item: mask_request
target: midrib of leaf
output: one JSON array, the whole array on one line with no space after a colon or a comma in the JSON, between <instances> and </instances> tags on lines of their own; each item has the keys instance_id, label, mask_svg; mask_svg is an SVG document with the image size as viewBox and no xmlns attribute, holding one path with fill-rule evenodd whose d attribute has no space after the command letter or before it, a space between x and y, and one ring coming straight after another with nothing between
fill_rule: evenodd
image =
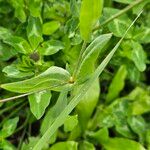
<instances>
[{"instance_id":1,"label":"midrib of leaf","mask_svg":"<svg viewBox=\"0 0 150 150\"><path fill-rule=\"evenodd\" d=\"M41 150L44 145L50 138L55 132L64 122L67 117L71 112L77 105L80 101L81 99L86 93L90 87L91 84L97 79L104 69L113 56L116 51L129 30L133 25L140 15L141 15L142 11L139 14L131 24L123 36L120 40L112 50L102 62L98 67L89 80L83 85L81 89L76 95L70 102L67 106L62 112L56 119L53 123L48 129L45 133L33 148L33 150Z\"/></svg>"}]
</instances>

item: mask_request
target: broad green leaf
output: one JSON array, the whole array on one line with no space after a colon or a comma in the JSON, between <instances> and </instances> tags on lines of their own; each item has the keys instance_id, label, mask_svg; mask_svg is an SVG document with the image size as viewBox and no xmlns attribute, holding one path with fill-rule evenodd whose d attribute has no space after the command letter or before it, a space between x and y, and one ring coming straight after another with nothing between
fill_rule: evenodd
<instances>
[{"instance_id":1,"label":"broad green leaf","mask_svg":"<svg viewBox=\"0 0 150 150\"><path fill-rule=\"evenodd\" d=\"M37 76L33 78L22 81L11 83L3 84L2 83L1 88L14 92L19 93L23 93L34 92L43 90L47 89L58 90L65 88L68 84L67 83L69 82L70 78L70 73L65 70L61 68L54 66L52 66L44 72Z\"/></svg>"},{"instance_id":2,"label":"broad green leaf","mask_svg":"<svg viewBox=\"0 0 150 150\"><path fill-rule=\"evenodd\" d=\"M43 24L43 34L46 35L51 35L52 34L59 29L60 25L61 24L57 21L49 21L51 22L47 22Z\"/></svg>"},{"instance_id":3,"label":"broad green leaf","mask_svg":"<svg viewBox=\"0 0 150 150\"><path fill-rule=\"evenodd\" d=\"M30 77L34 75L35 74L31 71L25 72L20 71L15 64L14 64L7 66L3 68L2 73L3 71L6 75L7 76L11 78L21 78Z\"/></svg>"},{"instance_id":4,"label":"broad green leaf","mask_svg":"<svg viewBox=\"0 0 150 150\"><path fill-rule=\"evenodd\" d=\"M77 126L78 122L78 115L71 116L69 115L65 121L64 124L64 131L67 132L71 131Z\"/></svg>"},{"instance_id":5,"label":"broad green leaf","mask_svg":"<svg viewBox=\"0 0 150 150\"><path fill-rule=\"evenodd\" d=\"M126 14L122 15L120 17L116 18L111 22L108 24L109 31L113 33L114 35L118 37L122 37L125 32L127 29L129 25L129 23L130 25L132 21L130 20ZM107 18L112 17L112 15L114 15L120 11L120 10L112 8L105 8L104 11L104 17ZM129 32L127 34L125 38L132 38L132 32L133 28L131 28Z\"/></svg>"},{"instance_id":6,"label":"broad green leaf","mask_svg":"<svg viewBox=\"0 0 150 150\"><path fill-rule=\"evenodd\" d=\"M51 146L49 150L61 150L59 149L64 150L77 150L78 143L74 141L68 141L64 142L59 142Z\"/></svg>"},{"instance_id":7,"label":"broad green leaf","mask_svg":"<svg viewBox=\"0 0 150 150\"><path fill-rule=\"evenodd\" d=\"M88 77L94 72L95 66L96 61L99 55L100 54L101 54L106 45L109 41L112 35L113 34L103 34L105 35L101 35L98 37L87 47L82 56L81 63L79 66L77 77L77 79L83 79Z\"/></svg>"},{"instance_id":8,"label":"broad green leaf","mask_svg":"<svg viewBox=\"0 0 150 150\"><path fill-rule=\"evenodd\" d=\"M15 130L17 126L17 124L19 120L19 119L17 116L16 118L10 119L7 120L3 125L3 127L0 131L0 139L2 139L8 137L13 134L13 133Z\"/></svg>"},{"instance_id":9,"label":"broad green leaf","mask_svg":"<svg viewBox=\"0 0 150 150\"><path fill-rule=\"evenodd\" d=\"M65 91L62 91L60 94L58 99L55 105L51 108L49 110L45 116L42 123L41 128L40 130L43 135L47 130L49 127L59 115L64 109L67 105L67 93L69 92Z\"/></svg>"},{"instance_id":10,"label":"broad green leaf","mask_svg":"<svg viewBox=\"0 0 150 150\"><path fill-rule=\"evenodd\" d=\"M104 148L107 150L146 150L141 144L132 140L127 139L123 138L111 138L106 142L108 143L104 143Z\"/></svg>"},{"instance_id":11,"label":"broad green leaf","mask_svg":"<svg viewBox=\"0 0 150 150\"><path fill-rule=\"evenodd\" d=\"M125 79L127 74L127 71L125 66L121 66L115 75L108 89L108 93L106 97L106 101L109 102L110 102L119 96L119 94L124 87L125 83Z\"/></svg>"},{"instance_id":12,"label":"broad green leaf","mask_svg":"<svg viewBox=\"0 0 150 150\"><path fill-rule=\"evenodd\" d=\"M39 18L30 16L28 20L27 33L28 39L32 48L32 50L34 50L39 46L40 42L44 41L43 40L42 35L42 26L41 22Z\"/></svg>"},{"instance_id":13,"label":"broad green leaf","mask_svg":"<svg viewBox=\"0 0 150 150\"><path fill-rule=\"evenodd\" d=\"M88 142L89 141L84 141L79 144L79 149L77 150L96 150L93 144Z\"/></svg>"},{"instance_id":14,"label":"broad green leaf","mask_svg":"<svg viewBox=\"0 0 150 150\"><path fill-rule=\"evenodd\" d=\"M16 52L24 54L27 54L32 52L31 48L27 41L21 37L15 36L10 36L3 41L13 47L16 51Z\"/></svg>"},{"instance_id":15,"label":"broad green leaf","mask_svg":"<svg viewBox=\"0 0 150 150\"><path fill-rule=\"evenodd\" d=\"M123 40L129 30L133 25L135 22L139 17L141 13L139 13L139 14L126 31L123 36L113 49L111 51L102 62L95 71L91 77L83 86L77 94L71 99L69 103L65 108L55 120L52 124L47 130L45 133L34 147L33 150L41 150L43 146L48 140L56 131L64 122L64 121L71 112L79 103L82 98L86 93L89 89L92 83L97 79L109 62L120 45L120 44Z\"/></svg>"},{"instance_id":16,"label":"broad green leaf","mask_svg":"<svg viewBox=\"0 0 150 150\"><path fill-rule=\"evenodd\" d=\"M64 49L64 46L62 42L57 40L48 40L50 41L46 41L41 44L41 47L38 48L39 53L42 55L52 55L58 52L59 50Z\"/></svg>"},{"instance_id":17,"label":"broad green leaf","mask_svg":"<svg viewBox=\"0 0 150 150\"><path fill-rule=\"evenodd\" d=\"M81 5L80 16L80 32L82 37L85 41L89 41L90 39L91 34L92 30L95 26L95 25L100 17L101 15L102 10L103 6L103 0L93 0L95 1L89 0L83 0Z\"/></svg>"},{"instance_id":18,"label":"broad green leaf","mask_svg":"<svg viewBox=\"0 0 150 150\"><path fill-rule=\"evenodd\" d=\"M30 107L30 109L34 116L38 119L39 119L44 115L45 111L45 110L48 106L50 102L51 96L51 92L49 90L45 90L43 91L37 92L33 94L28 96Z\"/></svg>"},{"instance_id":19,"label":"broad green leaf","mask_svg":"<svg viewBox=\"0 0 150 150\"><path fill-rule=\"evenodd\" d=\"M96 106L99 99L100 91L99 81L97 80L93 82L90 86L90 88L82 98L76 108L76 112L78 113L79 121L80 126L82 131L85 131L87 127L88 122ZM78 90L74 89L77 91L74 93L76 95L81 89L78 86Z\"/></svg>"},{"instance_id":20,"label":"broad green leaf","mask_svg":"<svg viewBox=\"0 0 150 150\"><path fill-rule=\"evenodd\" d=\"M150 41L150 28L146 27L141 27L143 26L139 27L136 27L134 30L133 39L141 43L149 43Z\"/></svg>"}]
</instances>

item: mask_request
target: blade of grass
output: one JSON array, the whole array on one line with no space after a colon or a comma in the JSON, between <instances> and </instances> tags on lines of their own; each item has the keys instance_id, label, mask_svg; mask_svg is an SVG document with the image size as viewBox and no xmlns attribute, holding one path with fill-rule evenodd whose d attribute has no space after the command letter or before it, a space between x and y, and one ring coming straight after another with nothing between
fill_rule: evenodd
<instances>
[{"instance_id":1,"label":"blade of grass","mask_svg":"<svg viewBox=\"0 0 150 150\"><path fill-rule=\"evenodd\" d=\"M127 30L124 35L113 49L102 62L98 67L94 73L93 74L91 78L83 85L81 89L78 93L70 102L67 106L62 112L56 119L53 123L48 129L45 133L33 148L33 150L41 150L45 143L49 141L50 138L55 132L64 122L67 117L71 112L77 105L80 101L81 99L86 93L90 87L91 84L97 79L104 69L108 63L111 59L118 48L120 44L129 30L135 22L138 19L142 12L139 13L139 14L132 23Z\"/></svg>"}]
</instances>

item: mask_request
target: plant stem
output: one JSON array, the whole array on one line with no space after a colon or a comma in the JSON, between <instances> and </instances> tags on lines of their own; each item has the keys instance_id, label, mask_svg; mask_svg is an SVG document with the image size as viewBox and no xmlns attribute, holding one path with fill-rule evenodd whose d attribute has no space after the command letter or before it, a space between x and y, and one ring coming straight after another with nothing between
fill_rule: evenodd
<instances>
[{"instance_id":1,"label":"plant stem","mask_svg":"<svg viewBox=\"0 0 150 150\"><path fill-rule=\"evenodd\" d=\"M80 52L77 64L73 73L73 79L74 81L78 72L78 68L79 69L82 58L83 53L85 50L87 45L88 44L84 41Z\"/></svg>"},{"instance_id":2,"label":"plant stem","mask_svg":"<svg viewBox=\"0 0 150 150\"><path fill-rule=\"evenodd\" d=\"M22 101L19 101L13 104L8 107L6 107L6 108L1 110L0 113L0 115L10 110L16 106L22 103Z\"/></svg>"},{"instance_id":3,"label":"plant stem","mask_svg":"<svg viewBox=\"0 0 150 150\"><path fill-rule=\"evenodd\" d=\"M106 25L110 22L116 18L117 18L125 13L131 9L139 4L145 0L136 0L136 1L132 3L123 9L121 10L117 13L111 17L109 18L101 24L94 28L93 31L99 30L100 28Z\"/></svg>"}]
</instances>

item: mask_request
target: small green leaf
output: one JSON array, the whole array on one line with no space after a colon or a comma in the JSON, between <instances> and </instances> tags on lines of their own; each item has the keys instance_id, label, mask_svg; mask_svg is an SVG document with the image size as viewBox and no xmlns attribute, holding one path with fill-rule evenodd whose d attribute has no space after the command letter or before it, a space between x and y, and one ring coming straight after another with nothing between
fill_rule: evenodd
<instances>
[{"instance_id":1,"label":"small green leaf","mask_svg":"<svg viewBox=\"0 0 150 150\"><path fill-rule=\"evenodd\" d=\"M28 20L27 33L28 39L30 43L30 46L31 44L33 50L35 50L38 46L40 43L41 42L43 41L42 34L42 26L41 22L39 18L37 18L30 16Z\"/></svg>"},{"instance_id":2,"label":"small green leaf","mask_svg":"<svg viewBox=\"0 0 150 150\"><path fill-rule=\"evenodd\" d=\"M124 87L126 75L127 75L127 71L125 66L121 66L114 77L108 89L108 93L106 97L106 101L109 102L110 102L119 96L119 94Z\"/></svg>"},{"instance_id":3,"label":"small green leaf","mask_svg":"<svg viewBox=\"0 0 150 150\"><path fill-rule=\"evenodd\" d=\"M0 139L2 139L8 137L13 134L13 133L15 130L17 126L17 124L19 120L19 119L17 116L16 118L10 119L5 122L1 131L0 132Z\"/></svg>"},{"instance_id":4,"label":"small green leaf","mask_svg":"<svg viewBox=\"0 0 150 150\"><path fill-rule=\"evenodd\" d=\"M58 52L59 50L64 49L64 47L63 43L57 40L48 40L50 41L46 41L42 43L41 47L38 48L39 53L42 55L52 55Z\"/></svg>"},{"instance_id":5,"label":"small green leaf","mask_svg":"<svg viewBox=\"0 0 150 150\"><path fill-rule=\"evenodd\" d=\"M95 1L89 0L83 0L81 5L80 16L80 30L82 38L86 41L89 41L90 39L91 34L92 30L97 22L101 15L102 10L103 6L103 0L93 0Z\"/></svg>"},{"instance_id":6,"label":"small green leaf","mask_svg":"<svg viewBox=\"0 0 150 150\"><path fill-rule=\"evenodd\" d=\"M54 33L55 31L59 29L60 25L61 24L57 21L49 21L51 22L47 22L43 24L43 34L46 35L50 35Z\"/></svg>"},{"instance_id":7,"label":"small green leaf","mask_svg":"<svg viewBox=\"0 0 150 150\"><path fill-rule=\"evenodd\" d=\"M5 40L7 38L12 35L11 31L8 29L0 26L0 39Z\"/></svg>"},{"instance_id":8,"label":"small green leaf","mask_svg":"<svg viewBox=\"0 0 150 150\"><path fill-rule=\"evenodd\" d=\"M71 131L77 126L78 122L78 115L71 116L69 115L65 121L64 124L64 131L67 132Z\"/></svg>"},{"instance_id":9,"label":"small green leaf","mask_svg":"<svg viewBox=\"0 0 150 150\"><path fill-rule=\"evenodd\" d=\"M51 92L48 90L43 90L45 91L38 92L28 96L30 107L31 111L36 118L39 119L42 117L45 112L45 110L48 106L50 102L51 96Z\"/></svg>"},{"instance_id":10,"label":"small green leaf","mask_svg":"<svg viewBox=\"0 0 150 150\"><path fill-rule=\"evenodd\" d=\"M27 41L21 37L15 36L10 36L3 41L13 47L16 51L16 52L20 53L27 54L32 52L31 48Z\"/></svg>"},{"instance_id":11,"label":"small green leaf","mask_svg":"<svg viewBox=\"0 0 150 150\"><path fill-rule=\"evenodd\" d=\"M65 70L61 68L54 66L51 67L41 74L33 78L22 81L12 83L2 84L1 87L2 88L13 92L20 93L36 92L36 91L48 89L58 90L65 88L70 78L70 73Z\"/></svg>"},{"instance_id":12,"label":"small green leaf","mask_svg":"<svg viewBox=\"0 0 150 150\"><path fill-rule=\"evenodd\" d=\"M77 150L78 143L73 141L68 141L64 142L59 142L53 145L49 150L61 150L59 149L64 150Z\"/></svg>"}]
</instances>

